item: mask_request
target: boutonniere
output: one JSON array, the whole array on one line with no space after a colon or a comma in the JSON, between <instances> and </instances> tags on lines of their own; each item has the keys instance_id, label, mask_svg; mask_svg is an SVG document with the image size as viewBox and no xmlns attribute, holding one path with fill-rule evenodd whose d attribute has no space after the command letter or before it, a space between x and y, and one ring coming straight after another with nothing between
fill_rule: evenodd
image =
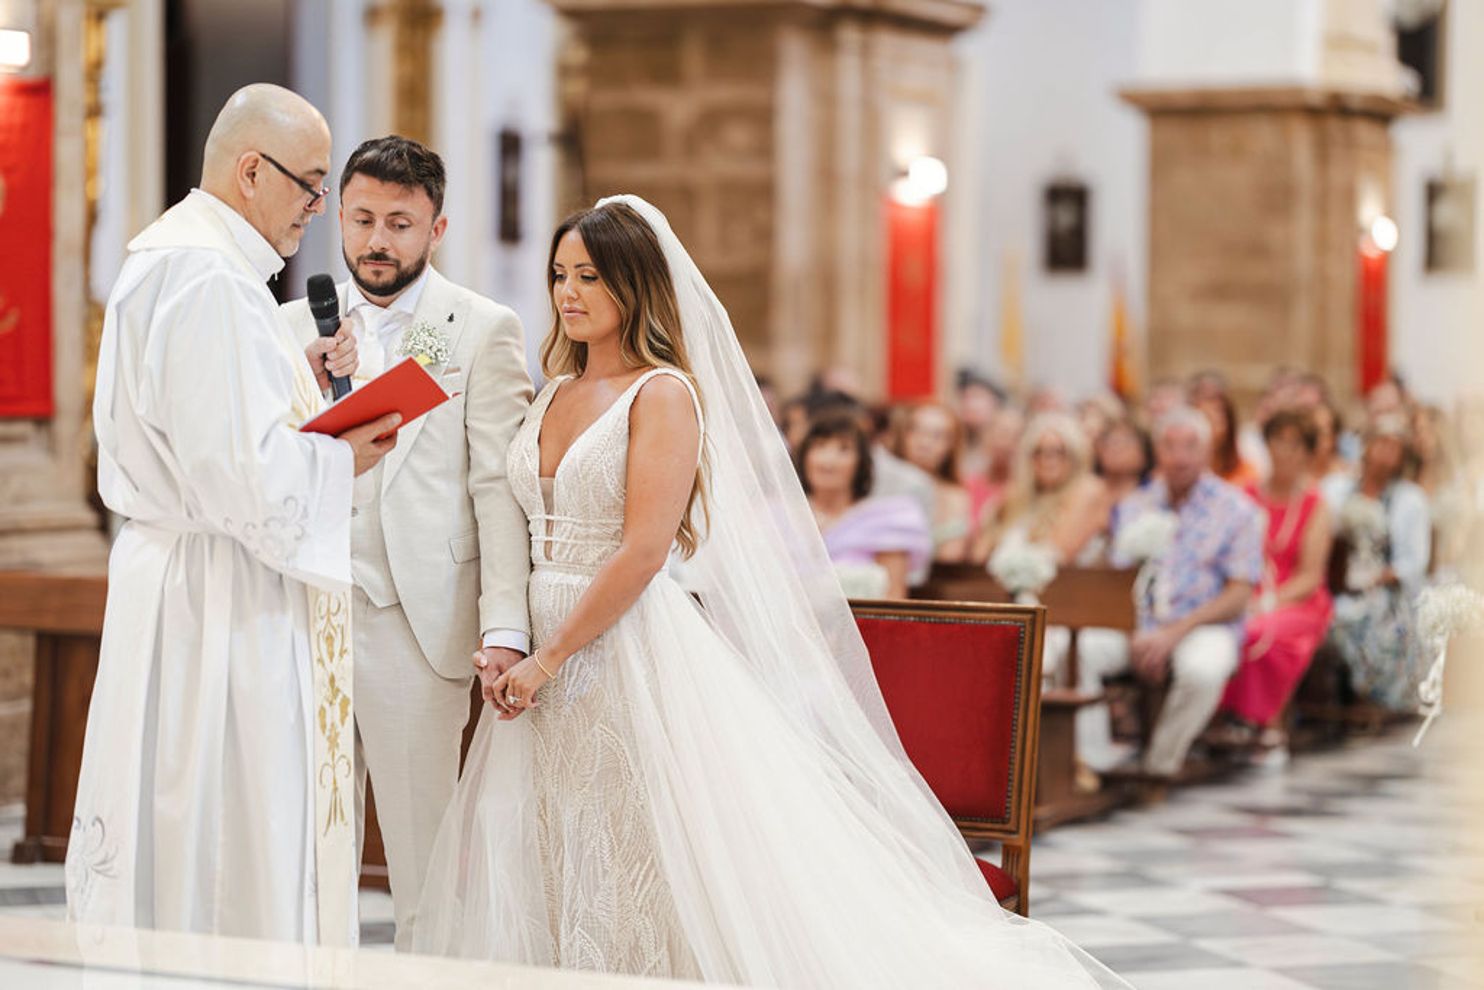
<instances>
[{"instance_id":1,"label":"boutonniere","mask_svg":"<svg viewBox=\"0 0 1484 990\"><path fill-rule=\"evenodd\" d=\"M450 355L450 345L446 333L435 325L421 320L409 328L403 336L398 352L402 356L411 357L423 366L447 361Z\"/></svg>"}]
</instances>

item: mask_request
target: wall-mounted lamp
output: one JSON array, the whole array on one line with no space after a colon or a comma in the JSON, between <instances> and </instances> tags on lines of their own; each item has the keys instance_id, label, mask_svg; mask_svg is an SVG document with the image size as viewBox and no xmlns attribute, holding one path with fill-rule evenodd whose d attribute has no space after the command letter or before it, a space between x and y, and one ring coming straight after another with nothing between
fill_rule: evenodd
<instances>
[{"instance_id":1,"label":"wall-mounted lamp","mask_svg":"<svg viewBox=\"0 0 1484 990\"><path fill-rule=\"evenodd\" d=\"M944 192L948 183L947 167L940 159L929 156L921 156L912 160L904 174L900 175L891 185L891 195L894 200L905 205L922 205Z\"/></svg>"},{"instance_id":2,"label":"wall-mounted lamp","mask_svg":"<svg viewBox=\"0 0 1484 990\"><path fill-rule=\"evenodd\" d=\"M1395 221L1382 213L1373 219L1367 232L1367 238L1370 246L1383 253L1389 253L1397 247L1399 240L1399 230Z\"/></svg>"},{"instance_id":3,"label":"wall-mounted lamp","mask_svg":"<svg viewBox=\"0 0 1484 990\"><path fill-rule=\"evenodd\" d=\"M25 68L31 61L31 36L29 31L14 29L0 29L0 70L14 71Z\"/></svg>"}]
</instances>

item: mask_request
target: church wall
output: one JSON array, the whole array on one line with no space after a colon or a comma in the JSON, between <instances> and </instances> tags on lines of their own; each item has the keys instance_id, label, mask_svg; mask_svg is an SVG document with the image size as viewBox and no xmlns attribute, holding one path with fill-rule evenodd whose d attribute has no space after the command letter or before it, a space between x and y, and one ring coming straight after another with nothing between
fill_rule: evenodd
<instances>
[{"instance_id":1,"label":"church wall","mask_svg":"<svg viewBox=\"0 0 1484 990\"><path fill-rule=\"evenodd\" d=\"M1391 260L1390 322L1394 363L1420 395L1432 401L1447 402L1463 394L1481 391L1481 363L1484 359L1480 318L1484 313L1484 219L1480 215L1484 184L1484 62L1477 54L1484 39L1484 4L1454 0L1448 11L1443 110L1400 119L1392 128L1395 151L1393 176L1397 223L1402 234ZM1425 183L1448 172L1450 161L1454 175L1475 177L1473 271L1464 273L1430 273L1424 270L1427 216Z\"/></svg>"},{"instance_id":2,"label":"church wall","mask_svg":"<svg viewBox=\"0 0 1484 990\"><path fill-rule=\"evenodd\" d=\"M966 118L974 160L949 177L976 200L973 225L961 230L948 253L954 309L962 327L963 359L989 371L1004 373L1000 359L1001 284L1007 252L1018 258L1027 384L1051 384L1072 396L1104 387L1108 377L1108 347L1115 280L1123 280L1135 326L1142 320L1147 206L1146 126L1141 114L1119 101L1116 91L1134 74L1138 0L1002 0L993 4L988 18L958 43L966 65ZM1042 263L1044 185L1058 177L1085 181L1091 192L1088 269L1076 274L1049 274Z\"/></svg>"}]
</instances>

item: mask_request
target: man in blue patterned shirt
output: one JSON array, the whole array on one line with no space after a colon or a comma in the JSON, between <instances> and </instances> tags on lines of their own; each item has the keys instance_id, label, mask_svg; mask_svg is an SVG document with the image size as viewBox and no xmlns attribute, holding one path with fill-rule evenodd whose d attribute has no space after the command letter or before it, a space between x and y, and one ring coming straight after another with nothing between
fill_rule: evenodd
<instances>
[{"instance_id":1,"label":"man in blue patterned shirt","mask_svg":"<svg viewBox=\"0 0 1484 990\"><path fill-rule=\"evenodd\" d=\"M1189 749L1216 710L1226 683L1238 665L1246 608L1263 572L1264 523L1260 509L1243 493L1210 472L1211 434L1209 422L1197 411L1182 405L1164 415L1155 426L1157 477L1117 506L1112 523L1116 541L1117 531L1148 512L1172 512L1179 521L1172 543L1155 564L1155 578L1139 609L1139 629L1128 643L1125 660L1141 678L1156 683L1169 680L1169 691L1144 758L1144 771L1154 777L1170 777L1179 770Z\"/></svg>"}]
</instances>

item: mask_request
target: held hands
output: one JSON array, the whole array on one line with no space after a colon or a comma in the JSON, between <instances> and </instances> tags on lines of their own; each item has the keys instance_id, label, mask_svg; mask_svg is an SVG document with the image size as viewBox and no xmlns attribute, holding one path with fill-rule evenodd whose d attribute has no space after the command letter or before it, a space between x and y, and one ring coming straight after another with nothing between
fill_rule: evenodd
<instances>
[{"instance_id":1,"label":"held hands","mask_svg":"<svg viewBox=\"0 0 1484 990\"><path fill-rule=\"evenodd\" d=\"M496 651L487 649L475 655L475 663L479 671L483 696L500 711L499 719L508 721L518 717L525 709L539 707L536 694L551 678L543 668L543 662L534 654L519 660L502 672L492 677L488 675L489 667L482 664L486 654ZM554 674L557 668L551 667L548 660L547 668Z\"/></svg>"},{"instance_id":2,"label":"held hands","mask_svg":"<svg viewBox=\"0 0 1484 990\"><path fill-rule=\"evenodd\" d=\"M502 647L483 647L471 656L480 684L482 698L504 714L511 713L511 708L503 701L503 694L496 694L492 687L499 676L523 659L523 654L518 651Z\"/></svg>"},{"instance_id":3,"label":"held hands","mask_svg":"<svg viewBox=\"0 0 1484 990\"><path fill-rule=\"evenodd\" d=\"M341 320L337 333L332 337L318 337L305 348L305 353L321 392L331 389L330 376L347 377L352 375L358 367L357 343L352 330L349 317Z\"/></svg>"}]
</instances>

